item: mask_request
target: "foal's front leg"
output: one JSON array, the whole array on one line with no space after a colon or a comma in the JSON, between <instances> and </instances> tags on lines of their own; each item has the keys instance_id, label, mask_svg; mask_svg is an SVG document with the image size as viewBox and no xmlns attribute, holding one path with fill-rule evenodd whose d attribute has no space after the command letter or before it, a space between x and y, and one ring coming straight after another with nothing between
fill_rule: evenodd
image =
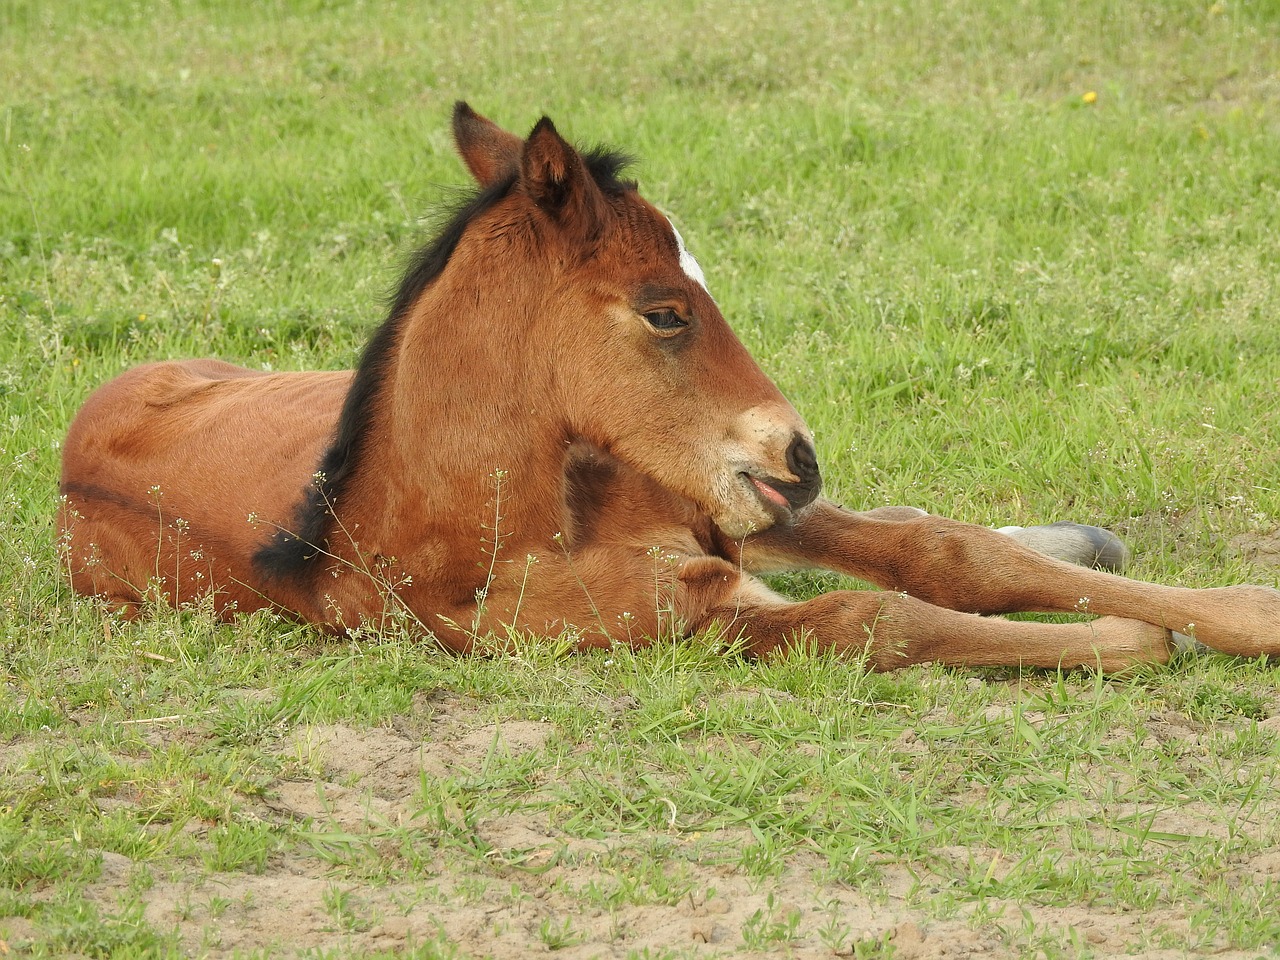
<instances>
[{"instance_id":1,"label":"foal's front leg","mask_svg":"<svg viewBox=\"0 0 1280 960\"><path fill-rule=\"evenodd\" d=\"M764 655L802 642L854 656L865 653L874 669L888 670L924 662L938 662L958 666L1018 665L1050 668L1088 666L1112 672L1140 663L1166 662L1170 652L1168 630L1139 621L1105 617L1089 623L1059 624L1011 621L948 610L900 592L834 591L803 602L786 601L723 559L701 556L684 561L678 576L677 612L694 631L717 623L754 655Z\"/></svg>"},{"instance_id":2,"label":"foal's front leg","mask_svg":"<svg viewBox=\"0 0 1280 960\"><path fill-rule=\"evenodd\" d=\"M845 573L952 610L989 614L1020 611L1093 613L1140 620L1187 634L1216 649L1239 655L1280 654L1280 591L1260 586L1190 589L1149 584L1069 564L1037 552L996 531L928 515L898 514L857 514L820 500L811 511L792 526L771 528L747 539L743 549L744 568L757 571L809 567L823 568Z\"/></svg>"}]
</instances>

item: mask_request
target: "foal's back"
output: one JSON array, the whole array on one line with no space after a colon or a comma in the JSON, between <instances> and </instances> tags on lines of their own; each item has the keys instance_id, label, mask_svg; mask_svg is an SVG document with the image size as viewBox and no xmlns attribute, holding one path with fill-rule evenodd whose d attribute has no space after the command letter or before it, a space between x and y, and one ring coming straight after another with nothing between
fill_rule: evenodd
<instances>
[{"instance_id":1,"label":"foal's back","mask_svg":"<svg viewBox=\"0 0 1280 960\"><path fill-rule=\"evenodd\" d=\"M212 359L152 364L132 369L95 391L73 421L63 451L61 528L70 552L68 560L76 590L102 596L129 610L152 583L172 601L195 600L214 582L222 586L216 601L221 608L251 609L268 605L266 598L245 585L252 581L247 558L279 526L288 526L299 493L330 439L351 377L351 372L263 373Z\"/></svg>"}]
</instances>

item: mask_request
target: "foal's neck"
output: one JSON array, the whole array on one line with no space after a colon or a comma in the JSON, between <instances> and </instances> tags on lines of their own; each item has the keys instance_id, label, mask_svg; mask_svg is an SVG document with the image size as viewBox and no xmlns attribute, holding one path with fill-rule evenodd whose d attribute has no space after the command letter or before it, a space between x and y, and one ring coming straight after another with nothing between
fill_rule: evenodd
<instances>
[{"instance_id":1,"label":"foal's neck","mask_svg":"<svg viewBox=\"0 0 1280 960\"><path fill-rule=\"evenodd\" d=\"M423 296L406 324L379 397L380 414L369 438L364 462L370 466L360 481L353 506L366 530L378 529L377 540L392 544L415 536L415 528L452 528L460 543L492 541L494 522L503 541L522 550L549 540L563 524L563 473L569 439L557 419L553 363L533 342L535 299L502 292L468 291L465 297L432 288Z\"/></svg>"}]
</instances>

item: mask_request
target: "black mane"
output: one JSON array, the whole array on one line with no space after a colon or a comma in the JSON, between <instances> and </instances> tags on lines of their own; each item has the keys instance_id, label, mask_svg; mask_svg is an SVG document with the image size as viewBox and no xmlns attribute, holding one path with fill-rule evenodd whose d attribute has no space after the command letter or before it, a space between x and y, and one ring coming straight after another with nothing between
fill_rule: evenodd
<instances>
[{"instance_id":1,"label":"black mane","mask_svg":"<svg viewBox=\"0 0 1280 960\"><path fill-rule=\"evenodd\" d=\"M312 560L329 550L329 526L345 487L361 459L363 441L406 318L425 289L440 275L471 222L507 195L517 179L514 173L466 197L454 210L439 233L412 257L386 317L364 348L343 405L333 439L294 512L293 530L280 529L252 557L258 571L273 577L299 577L312 569ZM634 183L619 178L632 161L628 155L597 147L582 155L594 180L604 192L614 194L636 189Z\"/></svg>"}]
</instances>

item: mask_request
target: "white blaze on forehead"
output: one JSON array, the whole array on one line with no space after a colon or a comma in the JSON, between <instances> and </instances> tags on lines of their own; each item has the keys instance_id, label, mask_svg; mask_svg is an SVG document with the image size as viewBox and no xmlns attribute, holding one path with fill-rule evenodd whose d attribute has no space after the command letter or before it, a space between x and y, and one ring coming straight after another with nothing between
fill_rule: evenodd
<instances>
[{"instance_id":1,"label":"white blaze on forehead","mask_svg":"<svg viewBox=\"0 0 1280 960\"><path fill-rule=\"evenodd\" d=\"M685 273L705 290L707 286L704 274L697 260L689 253L677 228L669 221L678 249L680 266Z\"/></svg>"}]
</instances>

